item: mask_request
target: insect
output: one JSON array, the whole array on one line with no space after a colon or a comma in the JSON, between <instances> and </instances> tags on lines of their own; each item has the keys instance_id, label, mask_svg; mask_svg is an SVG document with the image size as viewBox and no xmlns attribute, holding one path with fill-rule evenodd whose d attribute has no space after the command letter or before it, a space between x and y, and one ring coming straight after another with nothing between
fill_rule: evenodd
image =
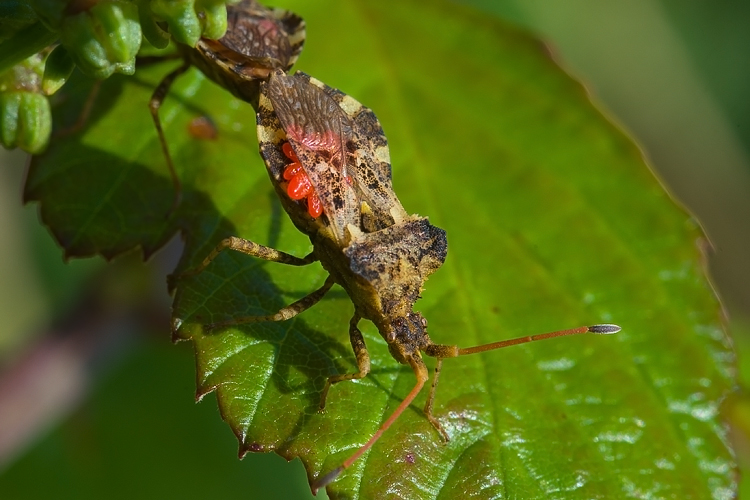
<instances>
[{"instance_id":1,"label":"insect","mask_svg":"<svg viewBox=\"0 0 750 500\"><path fill-rule=\"evenodd\" d=\"M243 0L239 3L227 5L227 32L220 40L201 38L195 48L178 45L183 60L183 64L165 76L154 91L149 103L149 108L153 118L163 153L167 163L176 193L173 208L178 204L181 194L180 182L170 155L159 117L159 110L174 81L193 65L218 85L229 91L236 97L249 103L257 109L260 82L268 77L276 69L288 71L295 62L302 50L305 38L305 23L300 17L290 11L268 8L253 0Z\"/></svg>"},{"instance_id":2,"label":"insect","mask_svg":"<svg viewBox=\"0 0 750 500\"><path fill-rule=\"evenodd\" d=\"M349 96L305 74L286 75L283 71L275 71L266 82L261 83L257 119L260 150L273 185L285 210L296 227L310 238L314 250L303 259L238 237L226 238L193 270L183 274L197 274L207 267L218 254L227 248L270 261L299 266L318 261L329 274L320 288L274 314L236 318L231 321L206 325L210 329L251 322L288 320L316 304L336 283L345 289L356 309L349 323L349 336L357 364L357 372L330 376L321 391L320 409L324 410L330 387L339 382L363 378L370 372L370 358L358 324L364 319L373 322L387 343L391 355L399 362L410 366L417 378L414 387L370 439L337 468L313 482L313 493L333 481L373 445L414 400L430 377L421 354L437 358L435 372L424 410L425 416L446 441L450 438L433 413L434 398L443 359L487 351L517 344L561 336L586 333L611 334L620 330L619 326L606 324L582 327L498 342L467 348L433 343L427 332L427 321L414 307L426 279L442 265L447 255L447 240L445 231L429 223L428 218L407 214L393 191L387 140L374 113ZM296 175L306 175L309 188L303 196L290 196L290 186ZM321 209L311 208L319 201Z\"/></svg>"}]
</instances>

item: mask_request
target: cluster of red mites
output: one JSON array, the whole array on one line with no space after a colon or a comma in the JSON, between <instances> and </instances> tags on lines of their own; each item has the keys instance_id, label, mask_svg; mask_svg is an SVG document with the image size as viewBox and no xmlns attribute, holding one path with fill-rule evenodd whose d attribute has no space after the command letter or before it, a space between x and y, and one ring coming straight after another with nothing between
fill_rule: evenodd
<instances>
[{"instance_id":1,"label":"cluster of red mites","mask_svg":"<svg viewBox=\"0 0 750 500\"><path fill-rule=\"evenodd\" d=\"M321 215L323 210L320 199L315 192L311 182L304 170L290 143L286 142L282 145L283 152L292 162L286 168L283 173L284 179L288 181L287 193L290 198L294 200L298 200L307 199L308 212L312 218L316 218Z\"/></svg>"}]
</instances>

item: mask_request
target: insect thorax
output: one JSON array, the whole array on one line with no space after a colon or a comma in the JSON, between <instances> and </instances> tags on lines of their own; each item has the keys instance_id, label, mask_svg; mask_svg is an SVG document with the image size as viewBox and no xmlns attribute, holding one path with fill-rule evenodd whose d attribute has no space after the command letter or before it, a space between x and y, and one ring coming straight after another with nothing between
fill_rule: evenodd
<instances>
[{"instance_id":1,"label":"insect thorax","mask_svg":"<svg viewBox=\"0 0 750 500\"><path fill-rule=\"evenodd\" d=\"M419 299L425 279L443 264L447 253L447 239L444 231L430 224L426 218L413 216L408 220L373 233L364 233L350 226L351 241L343 250L331 239L322 234L318 236L311 236L316 254L324 267L347 292L355 306L358 315L373 322L381 334L390 343L403 343L409 352L421 349L430 341L425 329L426 321L417 313L412 312L415 302ZM403 363L403 356L394 355Z\"/></svg>"}]
</instances>

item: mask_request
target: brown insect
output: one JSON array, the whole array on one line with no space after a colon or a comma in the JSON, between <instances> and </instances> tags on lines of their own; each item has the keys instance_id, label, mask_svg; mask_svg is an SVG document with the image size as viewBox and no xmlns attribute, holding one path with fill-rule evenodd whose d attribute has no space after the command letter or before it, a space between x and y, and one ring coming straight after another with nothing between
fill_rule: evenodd
<instances>
[{"instance_id":1,"label":"brown insect","mask_svg":"<svg viewBox=\"0 0 750 500\"><path fill-rule=\"evenodd\" d=\"M305 23L298 15L286 10L266 7L254 0L243 0L239 3L227 5L227 18L228 26L226 34L220 40L200 39L195 48L178 45L183 60L183 64L168 74L156 88L149 103L150 109L176 193L172 210L176 208L181 196L180 182L171 158L158 114L160 107L174 81L192 66L196 67L214 82L230 92L236 97L249 103L257 110L260 81L267 79L272 72L277 69L288 71L295 62L302 50L305 38Z\"/></svg>"},{"instance_id":2,"label":"brown insect","mask_svg":"<svg viewBox=\"0 0 750 500\"><path fill-rule=\"evenodd\" d=\"M336 469L314 481L313 492L330 483L372 446L414 400L430 377L421 353L437 358L435 373L424 410L426 417L446 441L450 438L433 414L435 392L443 359L481 352L548 338L585 333L610 334L621 330L617 325L595 325L531 336L467 348L433 343L428 334L426 319L413 309L426 279L443 264L447 254L447 239L444 231L430 224L427 218L407 214L392 189L390 160L386 138L374 113L349 96L302 73L291 76L277 70L261 85L257 118L260 149L273 184L284 208L297 228L310 238L314 250L303 259L238 237L227 238L195 269L184 274L198 274L221 252L227 248L270 261L300 266L319 261L329 275L319 289L272 315L241 317L228 322L205 325L209 329L251 322L287 320L313 306L336 284L344 288L356 308L349 325L349 336L359 369L354 373L330 376L321 393L320 410L324 409L329 388L336 383L365 377L370 370L370 358L358 325L363 318L373 322L387 343L391 354L398 362L409 365L417 376L414 387L370 439ZM303 196L290 196L291 180L299 175L305 175L310 186ZM322 210L311 209L312 203L319 203Z\"/></svg>"}]
</instances>

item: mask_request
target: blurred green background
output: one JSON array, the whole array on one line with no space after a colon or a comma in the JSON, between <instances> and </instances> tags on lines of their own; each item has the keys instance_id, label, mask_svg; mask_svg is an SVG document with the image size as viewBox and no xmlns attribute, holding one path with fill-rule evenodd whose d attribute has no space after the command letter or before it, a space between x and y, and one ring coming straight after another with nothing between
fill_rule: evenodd
<instances>
[{"instance_id":1,"label":"blurred green background","mask_svg":"<svg viewBox=\"0 0 750 500\"><path fill-rule=\"evenodd\" d=\"M161 252L139 276L127 270L127 259L106 270L98 259L62 264L61 252L37 221L36 206L21 207L24 154L0 151L0 315L3 319L0 336L0 396L38 394L12 414L0 406L0 498L98 498L104 494L111 498L210 498L234 495L253 498L303 498L311 496L299 461L288 464L276 455L250 455L240 462L236 458L236 440L219 416L212 396L195 406L193 356L190 346L169 344L166 293L153 297L154 306L139 323L123 325L114 331L106 326L126 313L112 309L100 294L116 294L126 305L145 290L162 290L163 286L150 286L173 266L178 252L174 245ZM594 102L639 143L665 188L700 220L712 243L707 264L723 302L742 362L743 336L750 314L750 267L747 256L750 239L750 96L750 2L739 0L631 0L623 3L588 0L463 0L459 2L525 26L545 40L561 65L590 89ZM27 386L9 386L8 369L20 372L41 359L49 370ZM95 308L95 323L82 325L69 320L71 306ZM11 441L6 424L13 414L16 427L29 430L22 444ZM104 343L86 334L93 331L107 333ZM117 287L93 283L122 283ZM33 359L26 352L34 344Z\"/></svg>"}]
</instances>

